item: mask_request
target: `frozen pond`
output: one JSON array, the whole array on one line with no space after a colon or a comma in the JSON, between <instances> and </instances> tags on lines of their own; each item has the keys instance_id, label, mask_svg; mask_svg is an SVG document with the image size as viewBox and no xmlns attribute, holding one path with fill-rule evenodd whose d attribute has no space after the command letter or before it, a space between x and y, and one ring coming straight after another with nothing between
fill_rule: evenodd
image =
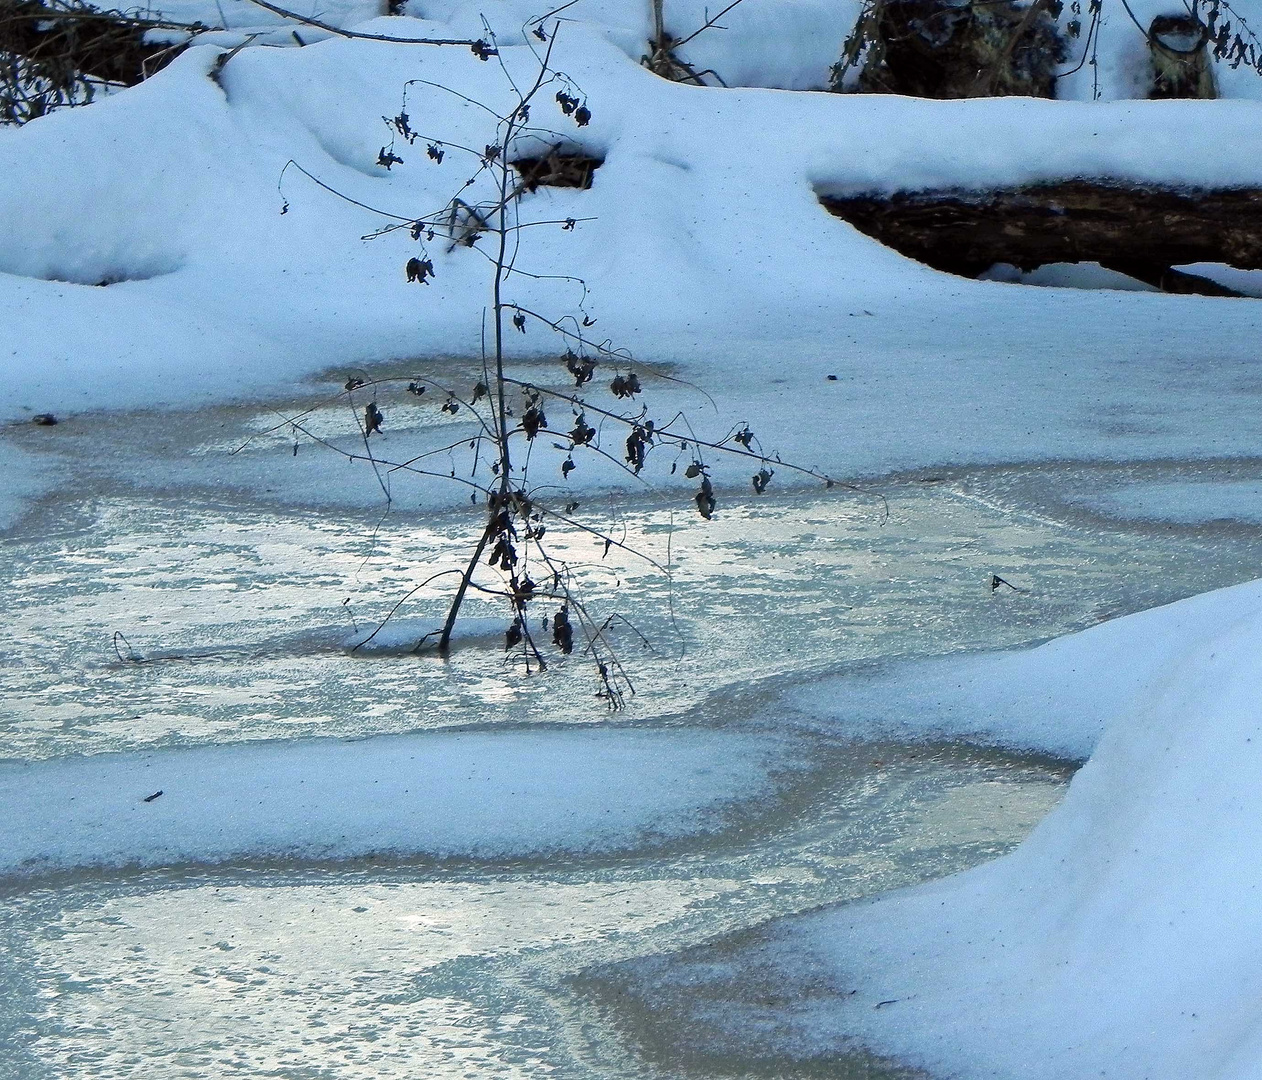
<instances>
[{"instance_id":1,"label":"frozen pond","mask_svg":"<svg viewBox=\"0 0 1262 1080\"><path fill-rule=\"evenodd\" d=\"M590 520L672 569L671 575L582 533L556 536L599 616L624 615L619 648L639 692L611 716L585 663L573 657L529 678L503 656L497 637L476 638L446 661L405 651L352 655L342 643L376 624L424 575L460 556L476 517L352 497L338 463L293 485L283 470L295 459L281 443L230 459L223 450L257 424L257 410L169 420L152 447L131 444L136 418L78 422L16 433L22 450L59 456L65 481L5 535L0 581L9 630L0 646L8 829L0 935L0 1077L115 1077L162 1076L405 1077L637 1077L797 1075L793 1064L757 1062L688 1041L684 1013L672 1029L672 997L620 993L636 962L743 935L772 918L938 876L1008 850L1056 803L1072 766L960 746L844 743L775 714L784 686L893 660L1031 643L1101 620L1258 575L1262 535L1249 494L1262 476L1258 462L1151 463L941 470L879 481L890 508L849 492L726 497L714 522L699 522L673 501L628 495L592 501ZM896 1067L861 1059L801 1065L803 1076L897 1076ZM421 591L399 616L420 622L442 614L444 592ZM23 837L61 853L47 865L24 864ZM392 746L429 765L399 774ZM389 829L406 810L417 826L403 840ZM1174 493L1201 516L1162 513ZM474 603L473 616L501 619L494 605ZM329 787L299 796L318 773ZM199 853L197 828L218 839Z\"/></svg>"},{"instance_id":2,"label":"frozen pond","mask_svg":"<svg viewBox=\"0 0 1262 1080\"><path fill-rule=\"evenodd\" d=\"M394 863L383 867L363 859L339 866L236 866L215 871L191 869L115 875L73 875L8 890L0 933L5 953L2 1029L11 1076L138 1076L162 1054L164 1074L174 1076L247 1075L392 1077L681 1075L680 1063L641 1060L621 1043L602 1006L570 981L577 973L612 962L677 949L790 912L943 873L1002 851L1056 801L1063 770L941 748L866 747L854 754L818 748L817 768L706 839L600 857Z\"/></svg>"}]
</instances>

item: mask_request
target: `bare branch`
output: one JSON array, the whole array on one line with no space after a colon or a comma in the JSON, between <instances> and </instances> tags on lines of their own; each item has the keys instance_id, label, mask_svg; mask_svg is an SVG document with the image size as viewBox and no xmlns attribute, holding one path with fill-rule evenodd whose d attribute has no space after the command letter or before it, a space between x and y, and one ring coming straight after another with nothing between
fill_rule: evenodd
<instances>
[{"instance_id":1,"label":"bare branch","mask_svg":"<svg viewBox=\"0 0 1262 1080\"><path fill-rule=\"evenodd\" d=\"M470 48L484 43L479 40L465 39L412 38L377 34L370 34L346 30L314 18L301 15L295 12L272 3L268 0L248 0L254 5L271 12L287 20L310 26L346 39L377 41L400 44L415 44L435 46L462 46Z\"/></svg>"}]
</instances>

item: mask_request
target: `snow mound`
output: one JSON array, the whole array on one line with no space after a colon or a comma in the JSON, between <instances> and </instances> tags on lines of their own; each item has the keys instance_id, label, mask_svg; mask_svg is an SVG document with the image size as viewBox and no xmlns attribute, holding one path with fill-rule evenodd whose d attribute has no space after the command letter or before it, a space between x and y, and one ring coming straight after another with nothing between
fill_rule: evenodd
<instances>
[{"instance_id":1,"label":"snow mound","mask_svg":"<svg viewBox=\"0 0 1262 1080\"><path fill-rule=\"evenodd\" d=\"M1262 580L1205 594L1105 623L1028 650L903 662L877 671L825 679L788 693L785 703L808 721L857 738L962 739L1081 760L1090 756L1108 725L1133 710L1136 701L1153 692L1200 642L1211 640L1226 623L1262 606Z\"/></svg>"},{"instance_id":2,"label":"snow mound","mask_svg":"<svg viewBox=\"0 0 1262 1080\"><path fill-rule=\"evenodd\" d=\"M1197 263L1174 267L1176 269L1207 278L1248 297L1262 298L1262 271L1237 269L1223 264Z\"/></svg>"},{"instance_id":3,"label":"snow mound","mask_svg":"<svg viewBox=\"0 0 1262 1080\"><path fill-rule=\"evenodd\" d=\"M905 682L919 681L919 708L939 711L937 729L998 736L1061 752L1098 743L1062 802L1015 852L992 863L930 885L784 924L758 949L756 963L787 973L824 970L832 992L788 996L789 1023L763 1023L816 1053L861 1044L941 1074L1033 1080L1071 1077L1230 1080L1262 1074L1262 708L1262 585L1255 582L1122 619L1017 655L919 667Z\"/></svg>"},{"instance_id":4,"label":"snow mound","mask_svg":"<svg viewBox=\"0 0 1262 1080\"><path fill-rule=\"evenodd\" d=\"M1045 264L1032 271L1024 272L1010 264L996 264L979 276L979 280L987 280L1034 286L1080 289L1101 289L1122 291L1155 292L1161 291L1153 286L1134 278L1106 268L1097 263L1088 262L1084 263L1053 263Z\"/></svg>"},{"instance_id":5,"label":"snow mound","mask_svg":"<svg viewBox=\"0 0 1262 1080\"><path fill-rule=\"evenodd\" d=\"M251 858L342 859L375 855L491 858L533 854L623 849L721 827L723 806L764 792L779 743L768 738L679 730L600 729L423 734L360 741L226 746L0 765L0 802L8 813L0 845L0 875L25 875L72 868L214 863Z\"/></svg>"},{"instance_id":6,"label":"snow mound","mask_svg":"<svg viewBox=\"0 0 1262 1080\"><path fill-rule=\"evenodd\" d=\"M818 431L811 417L844 411L848 440L800 435L774 449L840 474L955 460L1102 453L1101 419L1115 407L1154 415L1148 447L1106 431L1108 453L1242 452L1256 445L1257 417L1221 386L1230 373L1255 379L1253 305L1139 293L1018 289L939 274L897 255L824 212L817 194L1008 186L1079 176L1164 185L1225 186L1262 183L1256 102L919 101L887 96L690 87L653 77L614 39L627 28L611 13L605 22L564 23L553 57L591 104L591 122L580 130L546 99L536 111L539 124L604 162L590 190L550 189L526 197L527 219L579 223L523 232L519 266L533 273L581 275L601 335L718 393L722 415L741 414L755 386L769 423L788 433ZM435 275L424 289L407 282L403 266L419 249L403 229L367 245L360 238L393 221L441 208L466 178L458 153L439 165L425 155L430 138L477 148L495 140L487 113L429 84L445 86L496 109L512 105L503 70L461 49L329 39L300 48L245 48L217 71L221 49L196 45L149 81L82 109L64 110L0 135L0 298L7 330L0 368L9 391L0 413L156 406L290 389L305 374L399 357L478 355L490 281L480 253L431 244ZM429 19L382 18L358 25L365 32L457 35L474 26L471 6L425 5ZM571 312L581 291L551 280L516 277L512 300L558 316ZM410 80L406 107L426 139L394 146L403 163L377 165ZM560 354L563 342L537 329L512 340L513 362ZM525 47L505 43L501 59L517 80L530 78L537 62ZM906 428L888 424L889 400L907 396ZM742 5L731 17L767 21L775 8ZM854 388L822 386L837 371L862 374ZM1164 399L1173 380L1188 407L1172 411ZM354 202L344 201L289 165L291 161ZM1213 363L1187 367L1213 341ZM740 22L713 39L738 41ZM1148 330L1165 310L1159 341Z\"/></svg>"},{"instance_id":7,"label":"snow mound","mask_svg":"<svg viewBox=\"0 0 1262 1080\"><path fill-rule=\"evenodd\" d=\"M286 36L296 29L305 36L309 36L300 23L296 23L247 0L147 0L143 3L113 3L103 0L97 6L107 10L113 7L143 18L163 18L169 21L186 24L199 23L208 27L259 33L268 30L284 29ZM335 27L347 27L385 13L386 0L285 0L276 5L303 18L314 19Z\"/></svg>"}]
</instances>

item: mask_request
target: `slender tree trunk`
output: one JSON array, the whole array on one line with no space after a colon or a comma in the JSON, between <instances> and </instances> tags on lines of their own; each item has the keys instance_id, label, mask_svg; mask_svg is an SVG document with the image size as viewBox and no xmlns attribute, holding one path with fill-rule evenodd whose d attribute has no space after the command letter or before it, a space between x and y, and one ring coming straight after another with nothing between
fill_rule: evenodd
<instances>
[{"instance_id":1,"label":"slender tree trunk","mask_svg":"<svg viewBox=\"0 0 1262 1080\"><path fill-rule=\"evenodd\" d=\"M455 621L481 557L495 530L499 515L506 504L510 483L511 463L505 395L502 285L505 272L508 234L507 215L511 169L507 159L515 125L514 120L509 119L499 158L500 175L499 208L497 232L498 245L493 290L494 340L496 379L495 393L498 404L498 443L500 472L499 501L492 500L486 524L450 605L439 642L438 651L444 656L448 654Z\"/></svg>"},{"instance_id":2,"label":"slender tree trunk","mask_svg":"<svg viewBox=\"0 0 1262 1080\"><path fill-rule=\"evenodd\" d=\"M445 657L449 651L451 637L455 622L470 582L492 533L496 516L499 511L492 505L485 527L462 577L447 614L439 642L438 652Z\"/></svg>"}]
</instances>

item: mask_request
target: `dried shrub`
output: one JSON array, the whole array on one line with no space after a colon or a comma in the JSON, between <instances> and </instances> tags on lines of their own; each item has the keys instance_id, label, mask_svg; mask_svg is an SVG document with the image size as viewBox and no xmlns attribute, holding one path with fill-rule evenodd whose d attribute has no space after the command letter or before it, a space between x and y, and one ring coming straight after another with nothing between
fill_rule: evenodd
<instances>
[{"instance_id":1,"label":"dried shrub","mask_svg":"<svg viewBox=\"0 0 1262 1080\"><path fill-rule=\"evenodd\" d=\"M187 39L175 43L146 40L151 31L160 29L190 35L205 28L195 25L174 24L140 18L115 10L100 10L75 0L0 0L0 123L22 124L58 108L89 103L103 87L135 85L169 63L187 45Z\"/></svg>"},{"instance_id":2,"label":"dried shrub","mask_svg":"<svg viewBox=\"0 0 1262 1080\"><path fill-rule=\"evenodd\" d=\"M857 89L863 92L883 92L938 99L1020 95L1053 98L1056 68L1069 57L1068 45L1056 22L1061 6L1056 0L1036 0L1025 7L1009 0L959 5L946 0L869 0L844 48L842 60L833 68L833 90L841 90L851 69L858 69Z\"/></svg>"},{"instance_id":3,"label":"dried shrub","mask_svg":"<svg viewBox=\"0 0 1262 1080\"><path fill-rule=\"evenodd\" d=\"M541 186L581 189L585 190L591 187L593 174L603 163L603 158L595 158L574 152L568 152L559 147L554 147L547 155L540 157L524 157L513 160L511 164L518 174L522 191L533 192Z\"/></svg>"}]
</instances>

